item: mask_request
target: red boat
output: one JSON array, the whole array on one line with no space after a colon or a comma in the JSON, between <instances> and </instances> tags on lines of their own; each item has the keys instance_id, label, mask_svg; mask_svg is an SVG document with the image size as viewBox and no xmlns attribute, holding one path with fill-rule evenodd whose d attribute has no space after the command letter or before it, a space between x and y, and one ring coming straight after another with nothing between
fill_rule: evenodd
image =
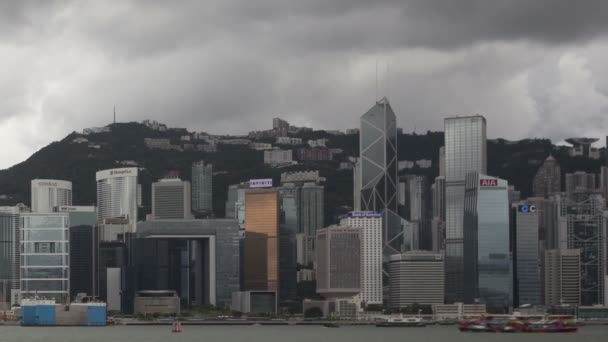
<instances>
[{"instance_id":1,"label":"red boat","mask_svg":"<svg viewBox=\"0 0 608 342\"><path fill-rule=\"evenodd\" d=\"M475 321L466 321L459 324L458 329L462 332L492 332L496 333L501 332L507 333L522 332L531 333L535 332L550 333L559 333L576 332L578 327L566 324L565 322L560 320L547 323L541 322L533 323L517 321L513 322L500 322L488 320L479 320Z\"/></svg>"}]
</instances>

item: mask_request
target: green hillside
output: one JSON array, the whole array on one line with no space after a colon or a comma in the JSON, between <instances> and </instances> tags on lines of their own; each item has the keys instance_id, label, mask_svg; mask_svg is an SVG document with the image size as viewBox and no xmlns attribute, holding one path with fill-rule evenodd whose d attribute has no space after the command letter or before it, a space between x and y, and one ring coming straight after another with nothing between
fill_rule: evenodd
<instances>
[{"instance_id":1,"label":"green hillside","mask_svg":"<svg viewBox=\"0 0 608 342\"><path fill-rule=\"evenodd\" d=\"M8 169L0 171L0 194L4 195L0 202L4 205L23 203L30 204L30 180L36 178L66 179L73 182L73 203L80 205L94 205L96 195L95 172L105 168L124 167L120 161L135 161L143 169L140 174L144 207L141 215L149 212L151 183L163 177L168 170L178 170L183 179L189 180L191 162L202 160L212 163L214 168L214 212L217 217L223 217L227 186L254 178L272 178L278 183L282 172L300 170L319 170L321 175L326 178L326 223L333 223L340 214L349 210L352 203L352 171L338 171L339 162L358 153L358 135L335 136L323 131L308 132L296 135L304 139L330 138L329 147L344 149L344 154L338 155L335 161L310 163L279 169L267 167L263 163L263 152L251 150L246 146L218 145L218 153L209 153L194 151L165 151L148 149L144 144L144 138L167 138L176 144L185 130L156 131L138 123L120 123L111 125L111 132L84 135L74 132L60 141L52 143L34 154L27 160ZM527 140L516 142L497 140L488 143L488 174L507 179L526 195L531 193L532 178L541 162L549 153L553 153L560 162L565 173L579 170L599 172L600 161L581 158L570 158L565 151L559 150L548 140ZM423 135L405 134L399 136L399 160L432 159L433 167L426 169L413 169L406 172L426 175L433 178L438 174L438 151L443 142L443 132L429 132ZM88 139L89 143L74 143L79 136ZM90 143L100 147L96 148L88 147ZM259 139L268 142L273 139Z\"/></svg>"}]
</instances>

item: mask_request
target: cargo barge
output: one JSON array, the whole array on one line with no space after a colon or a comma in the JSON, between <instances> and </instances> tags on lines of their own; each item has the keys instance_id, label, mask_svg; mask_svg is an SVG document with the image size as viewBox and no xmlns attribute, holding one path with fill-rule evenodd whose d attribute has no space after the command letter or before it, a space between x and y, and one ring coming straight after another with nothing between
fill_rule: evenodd
<instances>
[{"instance_id":1,"label":"cargo barge","mask_svg":"<svg viewBox=\"0 0 608 342\"><path fill-rule=\"evenodd\" d=\"M106 303L100 302L76 303L72 303L68 305L56 304L55 300L42 300L36 299L32 300L24 299L21 304L20 313L22 326L106 326L107 320Z\"/></svg>"}]
</instances>

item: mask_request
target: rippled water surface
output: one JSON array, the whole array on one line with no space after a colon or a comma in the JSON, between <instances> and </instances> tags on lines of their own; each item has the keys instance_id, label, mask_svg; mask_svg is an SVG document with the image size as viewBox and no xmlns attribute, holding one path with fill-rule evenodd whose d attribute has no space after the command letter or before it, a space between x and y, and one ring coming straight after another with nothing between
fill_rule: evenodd
<instances>
[{"instance_id":1,"label":"rippled water surface","mask_svg":"<svg viewBox=\"0 0 608 342\"><path fill-rule=\"evenodd\" d=\"M220 342L268 342L272 341L293 342L401 342L409 341L422 342L433 342L518 341L516 342L539 341L557 342L562 341L597 341L608 342L608 326L594 326L582 327L577 333L565 334L522 334L460 333L455 327L445 326L433 326L421 328L397 328L351 327L329 328L318 326L234 326L230 327L214 326L184 326L184 332L179 334L171 333L169 326L127 326L95 327L29 327L1 326L0 341L5 342L103 342L149 342L160 341L164 342L175 341Z\"/></svg>"}]
</instances>

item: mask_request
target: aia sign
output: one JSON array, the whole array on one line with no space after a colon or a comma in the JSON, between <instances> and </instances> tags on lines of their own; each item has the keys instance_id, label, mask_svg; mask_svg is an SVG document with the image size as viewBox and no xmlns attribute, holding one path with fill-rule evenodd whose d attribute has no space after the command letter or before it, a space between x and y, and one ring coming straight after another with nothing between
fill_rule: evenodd
<instances>
[{"instance_id":1,"label":"aia sign","mask_svg":"<svg viewBox=\"0 0 608 342\"><path fill-rule=\"evenodd\" d=\"M496 179L480 179L480 186L485 187L497 187L498 185L498 180Z\"/></svg>"}]
</instances>

